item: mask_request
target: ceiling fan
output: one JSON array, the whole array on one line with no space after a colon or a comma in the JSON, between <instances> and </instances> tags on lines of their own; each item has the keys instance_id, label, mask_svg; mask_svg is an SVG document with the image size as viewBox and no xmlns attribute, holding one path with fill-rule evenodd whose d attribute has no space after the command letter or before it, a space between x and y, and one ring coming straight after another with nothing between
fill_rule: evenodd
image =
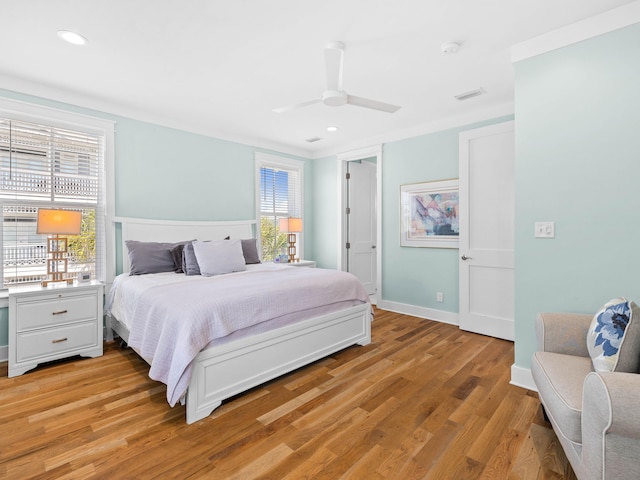
<instances>
[{"instance_id":1,"label":"ceiling fan","mask_svg":"<svg viewBox=\"0 0 640 480\"><path fill-rule=\"evenodd\" d=\"M299 108L319 103L329 106L341 106L347 104L368 108L389 113L394 113L402 107L348 94L343 90L342 86L344 49L345 47L342 42L330 42L325 48L325 62L327 81L327 89L322 94L320 98L300 103L277 108L272 110L276 113L284 113Z\"/></svg>"}]
</instances>

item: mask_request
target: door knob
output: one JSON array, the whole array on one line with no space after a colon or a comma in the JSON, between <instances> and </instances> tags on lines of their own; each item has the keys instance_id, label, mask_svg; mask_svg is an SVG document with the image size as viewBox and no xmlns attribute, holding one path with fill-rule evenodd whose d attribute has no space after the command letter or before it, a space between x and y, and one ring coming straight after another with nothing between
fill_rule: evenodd
<instances>
[{"instance_id":1,"label":"door knob","mask_svg":"<svg viewBox=\"0 0 640 480\"><path fill-rule=\"evenodd\" d=\"M464 254L461 257L462 260L468 260L472 258L470 257L469 257Z\"/></svg>"},{"instance_id":2,"label":"door knob","mask_svg":"<svg viewBox=\"0 0 640 480\"><path fill-rule=\"evenodd\" d=\"M376 249L376 245L372 245L371 249L372 247L372 249Z\"/></svg>"}]
</instances>

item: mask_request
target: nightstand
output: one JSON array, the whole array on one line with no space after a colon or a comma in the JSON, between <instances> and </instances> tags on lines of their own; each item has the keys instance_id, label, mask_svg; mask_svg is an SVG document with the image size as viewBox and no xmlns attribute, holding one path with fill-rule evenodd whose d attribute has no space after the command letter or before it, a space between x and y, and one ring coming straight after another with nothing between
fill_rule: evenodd
<instances>
[{"instance_id":1,"label":"nightstand","mask_svg":"<svg viewBox=\"0 0 640 480\"><path fill-rule=\"evenodd\" d=\"M286 263L282 263L282 265L294 266L299 267L307 267L314 268L316 267L316 263L315 261L305 260L301 260L303 259L300 260L296 262Z\"/></svg>"},{"instance_id":2,"label":"nightstand","mask_svg":"<svg viewBox=\"0 0 640 480\"><path fill-rule=\"evenodd\" d=\"M9 354L8 377L21 375L41 363L77 355L88 357L95 357L103 355L103 297L104 285L99 282L80 283L80 284L44 287L36 286L9 288L9 332L8 345Z\"/></svg>"}]
</instances>

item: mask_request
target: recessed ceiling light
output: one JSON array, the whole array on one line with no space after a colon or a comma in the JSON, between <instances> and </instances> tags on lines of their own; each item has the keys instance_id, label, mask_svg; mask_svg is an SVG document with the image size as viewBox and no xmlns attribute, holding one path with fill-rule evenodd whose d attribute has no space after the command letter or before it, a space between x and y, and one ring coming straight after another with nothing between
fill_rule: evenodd
<instances>
[{"instance_id":1,"label":"recessed ceiling light","mask_svg":"<svg viewBox=\"0 0 640 480\"><path fill-rule=\"evenodd\" d=\"M71 31L63 30L59 30L57 33L58 37L64 40L69 43L76 45L84 45L88 43L87 38L77 33Z\"/></svg>"},{"instance_id":2,"label":"recessed ceiling light","mask_svg":"<svg viewBox=\"0 0 640 480\"><path fill-rule=\"evenodd\" d=\"M335 126L329 126L325 129L329 132L335 132L339 130L339 127Z\"/></svg>"}]
</instances>

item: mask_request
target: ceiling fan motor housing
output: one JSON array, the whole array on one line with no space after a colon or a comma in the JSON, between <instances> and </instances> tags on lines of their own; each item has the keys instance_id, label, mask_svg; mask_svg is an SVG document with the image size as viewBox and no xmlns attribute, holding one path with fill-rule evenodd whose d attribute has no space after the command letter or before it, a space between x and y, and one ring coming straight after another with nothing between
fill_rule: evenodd
<instances>
[{"instance_id":1,"label":"ceiling fan motor housing","mask_svg":"<svg viewBox=\"0 0 640 480\"><path fill-rule=\"evenodd\" d=\"M348 97L346 92L337 90L326 90L322 95L322 101L324 105L331 106L341 106L346 104Z\"/></svg>"}]
</instances>

